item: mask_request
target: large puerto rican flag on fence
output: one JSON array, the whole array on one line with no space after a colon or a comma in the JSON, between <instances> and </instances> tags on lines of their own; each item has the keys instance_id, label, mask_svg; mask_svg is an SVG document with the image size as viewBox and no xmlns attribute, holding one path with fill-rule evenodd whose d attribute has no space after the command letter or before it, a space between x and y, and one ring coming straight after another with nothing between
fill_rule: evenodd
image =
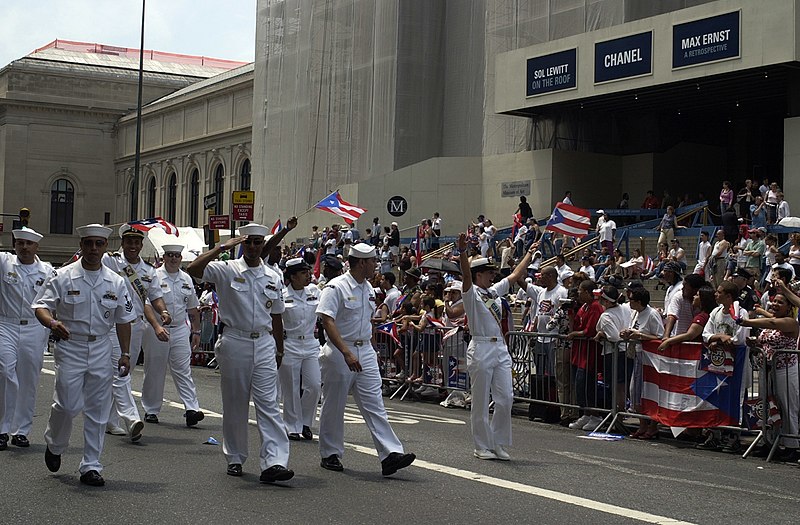
<instances>
[{"instance_id":1,"label":"large puerto rican flag on fence","mask_svg":"<svg viewBox=\"0 0 800 525\"><path fill-rule=\"evenodd\" d=\"M561 233L568 236L581 238L588 234L590 227L590 211L560 202L557 203L549 220L545 228L547 230Z\"/></svg>"},{"instance_id":2,"label":"large puerto rican flag on fence","mask_svg":"<svg viewBox=\"0 0 800 525\"><path fill-rule=\"evenodd\" d=\"M166 221L161 217L148 218L148 219L133 221L128 223L132 228L144 232L146 232L153 228L160 228L168 234L179 236L179 231L174 225Z\"/></svg>"},{"instance_id":3,"label":"large puerto rican flag on fence","mask_svg":"<svg viewBox=\"0 0 800 525\"><path fill-rule=\"evenodd\" d=\"M342 199L337 190L325 198L320 201L315 207L319 209L333 213L341 217L349 224L351 224L361 216L366 210L346 202Z\"/></svg>"},{"instance_id":4,"label":"large puerto rican flag on fence","mask_svg":"<svg viewBox=\"0 0 800 525\"><path fill-rule=\"evenodd\" d=\"M658 351L659 341L643 342L642 363L643 384L641 404L643 412L658 422L673 428L673 433L679 433L684 428L702 428L722 426L738 426L740 421L742 378L746 360L747 349L743 346L726 350L709 348L699 343L685 343L671 346L663 351Z\"/></svg>"}]
</instances>

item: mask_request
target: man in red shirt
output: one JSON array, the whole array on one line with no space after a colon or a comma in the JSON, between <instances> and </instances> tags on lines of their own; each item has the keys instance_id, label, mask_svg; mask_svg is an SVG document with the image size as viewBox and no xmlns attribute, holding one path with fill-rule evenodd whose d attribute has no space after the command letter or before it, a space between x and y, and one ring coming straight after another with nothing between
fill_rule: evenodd
<instances>
[{"instance_id":1,"label":"man in red shirt","mask_svg":"<svg viewBox=\"0 0 800 525\"><path fill-rule=\"evenodd\" d=\"M659 199L655 196L653 190L648 190L645 198L641 207L644 209L657 209L660 207L660 203Z\"/></svg>"},{"instance_id":2,"label":"man in red shirt","mask_svg":"<svg viewBox=\"0 0 800 525\"><path fill-rule=\"evenodd\" d=\"M591 339L596 335L596 326L603 309L593 294L594 284L591 280L580 283L578 290L578 301L582 304L577 313L574 320L574 331L568 334L567 338L573 341L571 360L577 404L582 407L594 407L596 403L596 392L597 358L601 350L599 344ZM595 430L603 420L588 410L583 410L580 418L568 426L573 429Z\"/></svg>"}]
</instances>

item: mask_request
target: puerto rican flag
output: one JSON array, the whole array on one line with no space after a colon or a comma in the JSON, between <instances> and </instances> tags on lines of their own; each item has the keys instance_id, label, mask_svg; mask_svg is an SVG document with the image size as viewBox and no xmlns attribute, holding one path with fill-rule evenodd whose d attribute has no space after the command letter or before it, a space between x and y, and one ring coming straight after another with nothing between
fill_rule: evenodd
<instances>
[{"instance_id":1,"label":"puerto rican flag","mask_svg":"<svg viewBox=\"0 0 800 525\"><path fill-rule=\"evenodd\" d=\"M657 351L660 341L643 342L642 363L643 384L641 405L644 413L658 422L673 428L673 433L684 428L702 428L739 425L741 406L742 376L745 365L747 348L743 346L733 348L729 351L712 350L699 343L684 343L672 346L661 352Z\"/></svg>"},{"instance_id":2,"label":"puerto rican flag","mask_svg":"<svg viewBox=\"0 0 800 525\"><path fill-rule=\"evenodd\" d=\"M280 219L278 219L275 223L271 229L271 234L274 235L281 231L283 228L283 226Z\"/></svg>"},{"instance_id":3,"label":"puerto rican flag","mask_svg":"<svg viewBox=\"0 0 800 525\"><path fill-rule=\"evenodd\" d=\"M646 255L642 266L643 268L643 272L646 273L653 271L655 264L652 258L651 257Z\"/></svg>"},{"instance_id":4,"label":"puerto rican flag","mask_svg":"<svg viewBox=\"0 0 800 525\"><path fill-rule=\"evenodd\" d=\"M335 191L315 205L316 208L335 214L343 218L350 225L359 218L367 210L348 203L342 199L337 191Z\"/></svg>"},{"instance_id":5,"label":"puerto rican flag","mask_svg":"<svg viewBox=\"0 0 800 525\"><path fill-rule=\"evenodd\" d=\"M589 210L558 202L545 228L547 230L561 233L568 236L581 238L587 235L589 231L591 222Z\"/></svg>"},{"instance_id":6,"label":"puerto rican flag","mask_svg":"<svg viewBox=\"0 0 800 525\"><path fill-rule=\"evenodd\" d=\"M178 228L172 224L166 221L161 217L155 217L142 220L132 221L128 223L132 228L144 232L146 232L155 227L163 230L168 234L179 236Z\"/></svg>"},{"instance_id":7,"label":"puerto rican flag","mask_svg":"<svg viewBox=\"0 0 800 525\"><path fill-rule=\"evenodd\" d=\"M399 345L402 344L399 338L397 330L397 326L394 320L386 323L376 326L376 330L382 333L388 335L392 339Z\"/></svg>"}]
</instances>

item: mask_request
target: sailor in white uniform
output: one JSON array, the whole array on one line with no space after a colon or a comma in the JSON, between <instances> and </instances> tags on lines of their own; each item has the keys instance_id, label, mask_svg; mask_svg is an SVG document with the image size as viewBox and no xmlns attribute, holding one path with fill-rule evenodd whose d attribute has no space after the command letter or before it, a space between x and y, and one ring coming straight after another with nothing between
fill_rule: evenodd
<instances>
[{"instance_id":1,"label":"sailor in white uniform","mask_svg":"<svg viewBox=\"0 0 800 525\"><path fill-rule=\"evenodd\" d=\"M200 328L199 301L191 277L180 268L182 258L183 244L163 244L164 264L156 270L166 308L172 315L172 324L168 325L169 341L160 341L153 330L146 330L143 339L143 348L145 352L144 373L141 402L145 415L145 421L149 423L158 423L158 415L162 408L166 370L169 368L178 393L184 405L186 426L194 426L205 417L199 406L195 385L192 378L190 364L192 351L200 345Z\"/></svg>"},{"instance_id":2,"label":"sailor in white uniform","mask_svg":"<svg viewBox=\"0 0 800 525\"><path fill-rule=\"evenodd\" d=\"M30 305L38 292L55 272L49 263L41 261L37 255L39 244L43 236L32 229L25 227L13 230L15 254L0 252L0 450L6 450L10 432L12 444L19 447L29 447L28 436L30 432L34 414L36 393L49 333L36 319Z\"/></svg>"},{"instance_id":3,"label":"sailor in white uniform","mask_svg":"<svg viewBox=\"0 0 800 525\"><path fill-rule=\"evenodd\" d=\"M130 323L136 316L123 279L100 263L111 229L97 224L76 228L80 238L81 258L74 263L59 269L39 292L31 305L39 322L60 338L54 351L55 367L55 392L45 435L46 444L45 463L50 472L57 472L61 465L61 456L68 448L73 418L82 411L84 418L84 437L83 457L79 468L81 482L91 486L103 486L102 466L99 460L103 448L105 427L111 404L111 386L115 368L123 378L130 371ZM114 325L122 353L112 366L112 346L108 336Z\"/></svg>"},{"instance_id":4,"label":"sailor in white uniform","mask_svg":"<svg viewBox=\"0 0 800 525\"><path fill-rule=\"evenodd\" d=\"M322 468L334 471L343 471L343 466L340 460L344 452L344 412L348 395L352 388L354 398L372 436L382 465L382 474L387 476L410 465L417 456L404 452L403 447L389 423L383 401L377 356L372 343L372 315L375 310L375 294L369 279L374 276L376 267L376 249L364 243L357 243L351 249L348 257L349 271L329 281L323 289L316 313L320 317L327 336L327 342L323 348L320 357L323 386L323 401L321 409L319 437Z\"/></svg>"},{"instance_id":5,"label":"sailor in white uniform","mask_svg":"<svg viewBox=\"0 0 800 525\"><path fill-rule=\"evenodd\" d=\"M316 314L320 293L319 288L311 284L310 267L302 258L293 258L286 262L285 277L288 283L283 292L285 310L283 314L284 338L284 355L278 372L282 387L283 409L283 417L290 440L310 440L314 437L311 428L315 419L321 388L320 366L319 362L320 346L314 334L317 318Z\"/></svg>"},{"instance_id":6,"label":"sailor in white uniform","mask_svg":"<svg viewBox=\"0 0 800 525\"><path fill-rule=\"evenodd\" d=\"M242 236L229 240L202 254L187 267L188 273L199 280L215 283L219 300L219 311L222 327L215 351L220 368L223 411L223 450L228 464L227 473L232 476L242 476L242 466L248 456L248 434L249 402L252 394L257 423L262 442L260 450L261 483L290 480L295 473L287 468L289 457L289 442L281 415L276 393L278 380L277 359L283 355L283 327L281 315L285 308L280 288L282 277L275 274L259 257L269 228L255 223L238 228ZM243 243L243 257L234 260L214 261L221 253Z\"/></svg>"}]
</instances>

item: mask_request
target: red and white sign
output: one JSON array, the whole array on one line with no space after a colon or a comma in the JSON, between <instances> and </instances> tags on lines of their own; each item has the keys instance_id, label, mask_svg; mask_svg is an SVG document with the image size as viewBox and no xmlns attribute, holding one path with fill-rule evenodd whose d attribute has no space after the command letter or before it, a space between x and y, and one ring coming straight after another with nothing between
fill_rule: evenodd
<instances>
[{"instance_id":1,"label":"red and white sign","mask_svg":"<svg viewBox=\"0 0 800 525\"><path fill-rule=\"evenodd\" d=\"M209 218L209 229L213 230L230 229L230 217L227 215L210 215Z\"/></svg>"}]
</instances>

